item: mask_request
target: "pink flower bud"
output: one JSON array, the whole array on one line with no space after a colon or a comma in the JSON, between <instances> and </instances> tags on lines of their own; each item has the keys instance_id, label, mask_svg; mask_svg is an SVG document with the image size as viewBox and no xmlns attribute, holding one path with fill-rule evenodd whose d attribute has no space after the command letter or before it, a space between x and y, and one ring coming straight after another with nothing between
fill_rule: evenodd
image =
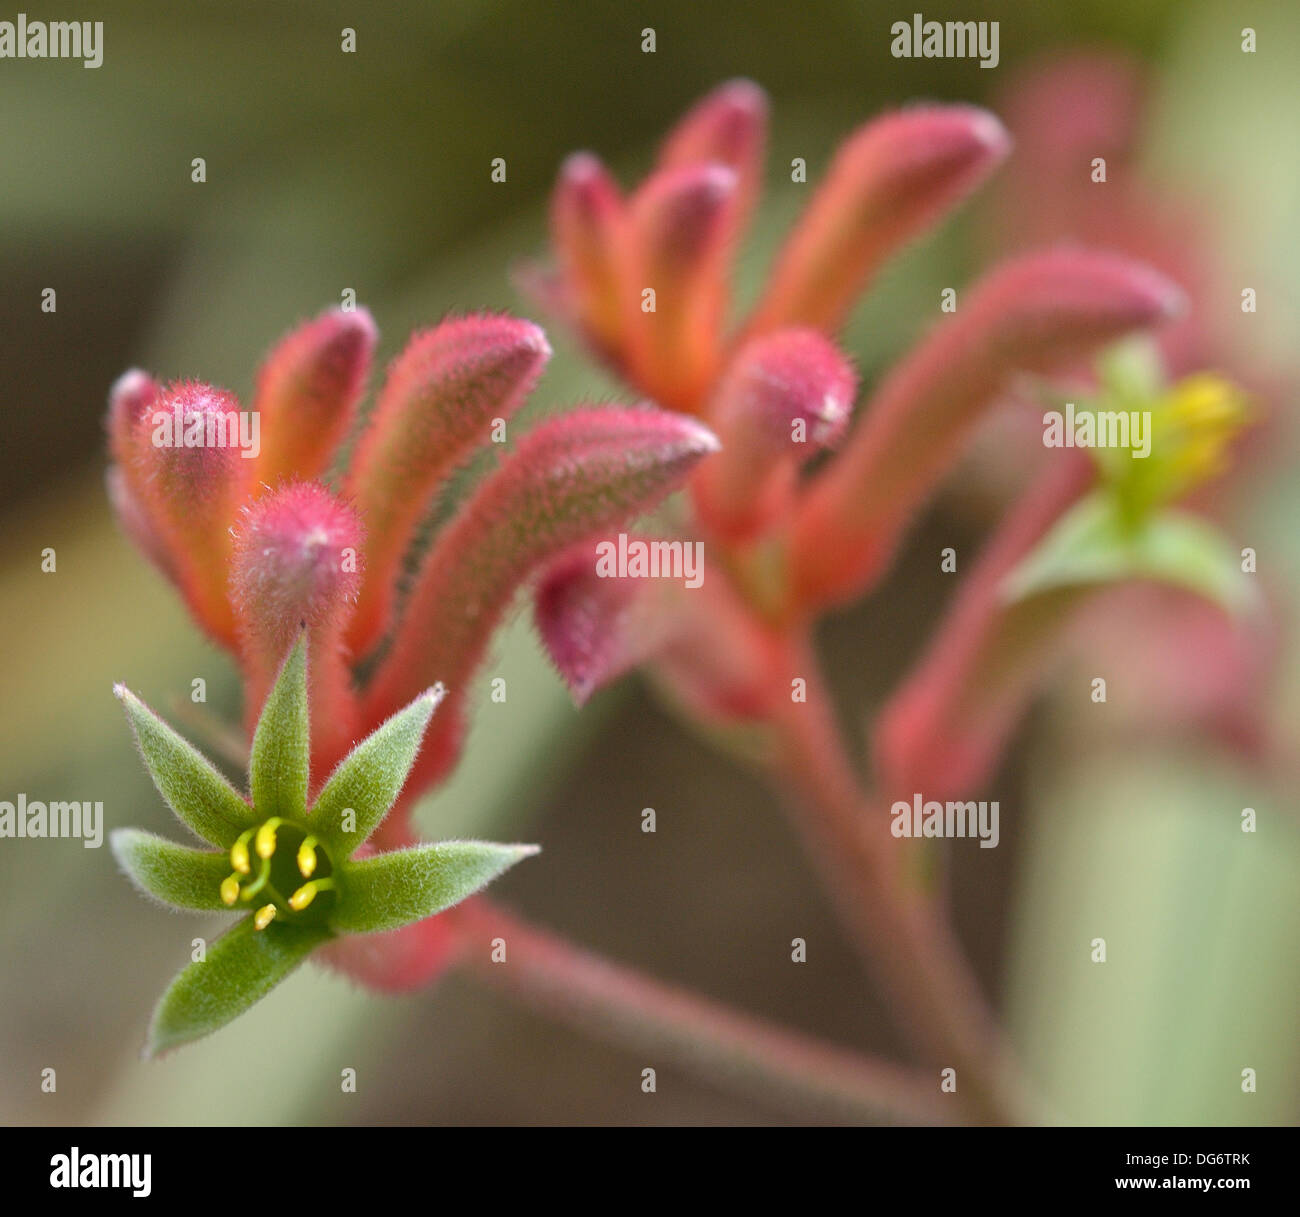
<instances>
[{"instance_id":1,"label":"pink flower bud","mask_svg":"<svg viewBox=\"0 0 1300 1217\"><path fill-rule=\"evenodd\" d=\"M253 407L261 419L262 439L260 457L254 462L256 478L271 487L283 479L311 479L323 473L348 428L365 385L377 339L377 330L368 311L333 309L293 331L273 349L259 373Z\"/></svg>"},{"instance_id":2,"label":"pink flower bud","mask_svg":"<svg viewBox=\"0 0 1300 1217\"><path fill-rule=\"evenodd\" d=\"M900 111L867 123L841 147L826 177L782 251L762 299L748 325L749 334L789 325L808 325L832 334L841 324L872 272L904 243L924 231L975 188L1009 152L1009 137L994 115L971 106L926 106Z\"/></svg>"},{"instance_id":3,"label":"pink flower bud","mask_svg":"<svg viewBox=\"0 0 1300 1217\"><path fill-rule=\"evenodd\" d=\"M309 693L312 715L313 773L327 775L329 766L315 763L315 757L330 758L351 742L356 732L356 711L346 654L342 642L343 630L361 586L360 560L362 529L356 513L318 482L290 482L279 487L244 508L236 527L229 589L237 611L247 713L254 722L285 655L303 622L308 627Z\"/></svg>"},{"instance_id":4,"label":"pink flower bud","mask_svg":"<svg viewBox=\"0 0 1300 1217\"><path fill-rule=\"evenodd\" d=\"M346 482L369 536L368 577L348 636L353 653L361 656L381 638L389 623L396 581L405 552L440 486L490 435L496 420L507 420L527 397L551 353L543 332L533 324L507 316L478 315L448 320L416 336L393 364L369 424L361 437Z\"/></svg>"},{"instance_id":5,"label":"pink flower bud","mask_svg":"<svg viewBox=\"0 0 1300 1217\"><path fill-rule=\"evenodd\" d=\"M693 482L697 509L711 530L730 541L746 540L785 514L793 498L799 466L817 451L836 446L847 430L858 381L848 361L828 339L811 329L786 329L751 340L733 359L712 401L709 415L722 443L722 452L701 466Z\"/></svg>"},{"instance_id":6,"label":"pink flower bud","mask_svg":"<svg viewBox=\"0 0 1300 1217\"><path fill-rule=\"evenodd\" d=\"M744 79L737 79L721 85L696 104L669 134L663 143L658 163L660 169L716 163L733 168L738 178L733 220L738 230L743 225L754 206L761 186L768 114L767 95L756 83Z\"/></svg>"},{"instance_id":7,"label":"pink flower bud","mask_svg":"<svg viewBox=\"0 0 1300 1217\"><path fill-rule=\"evenodd\" d=\"M559 289L565 306L596 352L618 367L622 361L621 351L625 330L625 299L627 288L623 235L624 205L617 185L597 157L589 153L576 153L564 161L553 196L551 211L552 239L559 265Z\"/></svg>"},{"instance_id":8,"label":"pink flower bud","mask_svg":"<svg viewBox=\"0 0 1300 1217\"><path fill-rule=\"evenodd\" d=\"M730 250L737 176L733 170L721 165L702 165L659 171L650 177L632 201L629 222L628 350L632 376L640 387L660 404L689 412L697 412L718 368L727 299L726 266Z\"/></svg>"},{"instance_id":9,"label":"pink flower bud","mask_svg":"<svg viewBox=\"0 0 1300 1217\"><path fill-rule=\"evenodd\" d=\"M538 583L534 601L534 617L543 645L578 705L583 705L593 693L647 659L666 640L670 627L656 588L647 581L628 577L601 577L597 572L598 556L595 541L576 544L552 562Z\"/></svg>"},{"instance_id":10,"label":"pink flower bud","mask_svg":"<svg viewBox=\"0 0 1300 1217\"><path fill-rule=\"evenodd\" d=\"M232 520L249 483L249 461L242 458L243 451L251 451L249 419L231 394L199 382L187 381L168 386L143 410L130 434L131 452L123 463L124 481L154 529L159 544L167 550L178 585L197 621L218 641L231 648L235 644L234 620L226 589Z\"/></svg>"},{"instance_id":11,"label":"pink flower bud","mask_svg":"<svg viewBox=\"0 0 1300 1217\"><path fill-rule=\"evenodd\" d=\"M680 485L699 459L718 448L714 435L694 420L648 408L587 408L544 422L519 441L513 453L477 487L433 545L417 574L403 618L367 693L366 716L378 722L432 683L443 683L449 696L430 727L413 779L416 789L444 775L454 763L461 743L467 688L495 628L524 580L568 547L647 510Z\"/></svg>"},{"instance_id":12,"label":"pink flower bud","mask_svg":"<svg viewBox=\"0 0 1300 1217\"><path fill-rule=\"evenodd\" d=\"M880 572L910 516L957 457L972 426L1019 372L1044 372L1067 365L1131 332L1169 319L1182 307L1182 293L1173 283L1147 267L1113 255L1076 250L1059 250L1006 263L973 289L957 314L938 326L890 372L863 413L863 422L846 447L815 481L799 507L790 538L791 602L807 610L854 597Z\"/></svg>"},{"instance_id":13,"label":"pink flower bud","mask_svg":"<svg viewBox=\"0 0 1300 1217\"><path fill-rule=\"evenodd\" d=\"M135 459L134 451L137 443L137 427L148 426L148 417L161 390L152 377L138 369L131 369L118 378L110 390L106 426L110 455L116 463L107 471L106 480L110 503L125 533L168 580L179 587L180 578L176 562L168 551L166 539L149 515L146 466Z\"/></svg>"}]
</instances>

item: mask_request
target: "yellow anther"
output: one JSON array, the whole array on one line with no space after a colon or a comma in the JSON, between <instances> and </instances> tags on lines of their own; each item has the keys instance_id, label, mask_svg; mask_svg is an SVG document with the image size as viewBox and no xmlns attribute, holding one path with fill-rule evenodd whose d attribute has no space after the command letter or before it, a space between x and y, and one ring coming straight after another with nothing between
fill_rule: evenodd
<instances>
[{"instance_id":1,"label":"yellow anther","mask_svg":"<svg viewBox=\"0 0 1300 1217\"><path fill-rule=\"evenodd\" d=\"M317 884L313 882L308 882L293 892L288 901L290 908L296 911L301 911L311 904L317 893Z\"/></svg>"},{"instance_id":2,"label":"yellow anther","mask_svg":"<svg viewBox=\"0 0 1300 1217\"><path fill-rule=\"evenodd\" d=\"M260 826L256 832L255 849L259 857L263 859L269 859L274 855L276 847L276 829L282 821L279 817L272 817Z\"/></svg>"},{"instance_id":3,"label":"yellow anther","mask_svg":"<svg viewBox=\"0 0 1300 1217\"><path fill-rule=\"evenodd\" d=\"M230 860L235 871L243 876L251 873L251 865L248 848L248 843L255 831L250 829L239 836L230 851Z\"/></svg>"},{"instance_id":4,"label":"yellow anther","mask_svg":"<svg viewBox=\"0 0 1300 1217\"><path fill-rule=\"evenodd\" d=\"M305 878L310 878L317 866L317 858L314 846L317 842L315 837L308 835L301 844L297 853L297 865L301 875Z\"/></svg>"},{"instance_id":5,"label":"yellow anther","mask_svg":"<svg viewBox=\"0 0 1300 1217\"><path fill-rule=\"evenodd\" d=\"M229 906L234 905L238 899L240 891L239 875L231 875L224 879L220 886L220 893L223 903Z\"/></svg>"},{"instance_id":6,"label":"yellow anther","mask_svg":"<svg viewBox=\"0 0 1300 1217\"><path fill-rule=\"evenodd\" d=\"M1181 492L1219 475L1226 469L1228 446L1249 419L1246 396L1227 379L1211 373L1198 373L1174 384L1155 412L1156 442L1164 438L1168 448L1165 455L1169 466L1171 492Z\"/></svg>"},{"instance_id":7,"label":"yellow anther","mask_svg":"<svg viewBox=\"0 0 1300 1217\"><path fill-rule=\"evenodd\" d=\"M254 923L256 930L264 930L272 921L275 918L277 910L275 904L266 904L257 911L254 916Z\"/></svg>"}]
</instances>

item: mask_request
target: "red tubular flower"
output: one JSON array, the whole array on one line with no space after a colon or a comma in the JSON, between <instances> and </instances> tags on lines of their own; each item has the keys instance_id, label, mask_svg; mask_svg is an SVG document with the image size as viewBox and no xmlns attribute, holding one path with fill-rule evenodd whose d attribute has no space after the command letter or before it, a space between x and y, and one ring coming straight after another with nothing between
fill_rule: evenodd
<instances>
[{"instance_id":1,"label":"red tubular flower","mask_svg":"<svg viewBox=\"0 0 1300 1217\"><path fill-rule=\"evenodd\" d=\"M560 268L560 278L565 294L556 304L586 336L595 353L611 361L619 360L625 325L622 227L626 208L617 186L599 159L588 153L577 153L568 158L561 169L551 206L551 233Z\"/></svg>"},{"instance_id":2,"label":"red tubular flower","mask_svg":"<svg viewBox=\"0 0 1300 1217\"><path fill-rule=\"evenodd\" d=\"M1177 314L1184 298L1173 282L1139 264L1109 255L1064 249L1008 263L975 289L960 313L940 325L885 378L850 444L815 482L793 520L789 545L791 602L803 613L859 595L880 571L912 513L955 458L980 412L991 406L1016 373L1058 370L1137 329L1153 326Z\"/></svg>"},{"instance_id":3,"label":"red tubular flower","mask_svg":"<svg viewBox=\"0 0 1300 1217\"><path fill-rule=\"evenodd\" d=\"M874 270L901 245L933 224L940 215L974 189L1007 154L1011 144L1002 125L988 112L968 106L916 107L868 122L842 146L825 180L783 250L763 296L747 327L752 334L787 325L810 325L831 333L837 329Z\"/></svg>"},{"instance_id":4,"label":"red tubular flower","mask_svg":"<svg viewBox=\"0 0 1300 1217\"><path fill-rule=\"evenodd\" d=\"M572 547L549 567L536 592L533 611L541 641L578 705L583 704L595 690L651 658L682 706L701 720L760 719L770 710L773 691L767 676L776 660L772 638L751 615L722 573L706 565L698 588L666 580L646 580L624 575L601 576L596 546L590 541Z\"/></svg>"},{"instance_id":5,"label":"red tubular flower","mask_svg":"<svg viewBox=\"0 0 1300 1217\"><path fill-rule=\"evenodd\" d=\"M365 386L378 335L370 314L365 309L334 309L294 331L271 352L259 374L252 408L260 415L263 437L260 454L254 464L257 479L272 487L283 478L311 478L323 474L348 429Z\"/></svg>"},{"instance_id":6,"label":"red tubular flower","mask_svg":"<svg viewBox=\"0 0 1300 1217\"><path fill-rule=\"evenodd\" d=\"M577 704L582 706L596 690L652 657L666 642L667 623L659 602L646 582L626 577L603 578L597 573L599 556L595 542L588 541L572 546L551 563L538 583L534 601L534 618L541 641Z\"/></svg>"},{"instance_id":7,"label":"red tubular flower","mask_svg":"<svg viewBox=\"0 0 1300 1217\"><path fill-rule=\"evenodd\" d=\"M451 320L415 336L392 366L367 429L359 441L344 484L355 500L371 539L367 560L373 577L365 584L349 635L354 654L361 655L377 642L390 624L396 576L419 523L445 479L489 438L495 419L508 419L527 397L551 353L542 331L528 322L505 316L473 316Z\"/></svg>"},{"instance_id":8,"label":"red tubular flower","mask_svg":"<svg viewBox=\"0 0 1300 1217\"><path fill-rule=\"evenodd\" d=\"M448 685L449 696L430 728L412 780L423 785L441 778L456 760L462 740L465 687L481 659L491 635L524 580L581 539L617 525L649 507L681 483L698 461L718 447L712 433L693 420L652 409L592 408L547 421L526 436L507 460L477 488L426 556L413 586L403 621L366 694L367 717L379 722L387 708L410 699L408 689L440 680Z\"/></svg>"},{"instance_id":9,"label":"red tubular flower","mask_svg":"<svg viewBox=\"0 0 1300 1217\"><path fill-rule=\"evenodd\" d=\"M696 507L702 520L718 535L732 542L748 539L784 517L794 502L799 466L817 451L835 447L847 431L858 380L847 360L830 341L812 329L785 329L753 339L737 353L715 396L711 413L723 450L702 467L693 484Z\"/></svg>"},{"instance_id":10,"label":"red tubular flower","mask_svg":"<svg viewBox=\"0 0 1300 1217\"><path fill-rule=\"evenodd\" d=\"M697 165L659 171L631 203L626 231L629 241L626 265L630 291L625 299L627 364L636 383L664 405L691 410L714 379L721 356L722 330L727 301L725 271L734 231L735 171L720 165Z\"/></svg>"},{"instance_id":11,"label":"red tubular flower","mask_svg":"<svg viewBox=\"0 0 1300 1217\"><path fill-rule=\"evenodd\" d=\"M751 81L739 79L721 85L693 107L663 141L658 161L659 170L719 163L733 170L737 178L734 203L731 212L736 235L742 230L757 200L761 184L765 149L768 107L766 93Z\"/></svg>"},{"instance_id":12,"label":"red tubular flower","mask_svg":"<svg viewBox=\"0 0 1300 1217\"><path fill-rule=\"evenodd\" d=\"M123 450L121 481L124 492L133 497L127 513L135 513L135 532L146 530L161 556L158 563L173 575L195 618L216 641L230 647L235 642L235 623L225 585L231 545L230 528L249 483L249 466L239 445L241 412L234 396L199 382L179 382L160 391L128 429L121 421L111 427ZM114 404L120 412L129 410L119 399Z\"/></svg>"}]
</instances>

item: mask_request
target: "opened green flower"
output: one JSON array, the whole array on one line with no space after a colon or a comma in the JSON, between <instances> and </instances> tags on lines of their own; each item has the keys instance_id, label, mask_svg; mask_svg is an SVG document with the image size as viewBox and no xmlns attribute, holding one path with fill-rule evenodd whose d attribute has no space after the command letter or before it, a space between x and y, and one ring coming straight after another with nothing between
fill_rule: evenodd
<instances>
[{"instance_id":1,"label":"opened green flower","mask_svg":"<svg viewBox=\"0 0 1300 1217\"><path fill-rule=\"evenodd\" d=\"M1250 584L1240 579L1239 555L1224 535L1204 516L1176 508L1176 501L1225 472L1229 447L1250 418L1246 397L1231 381L1212 373L1199 373L1169 385L1153 344L1137 340L1115 346L1099 364L1100 389L1095 401L1082 403L1077 416L1146 419L1147 452L1136 454L1127 446L1089 448L1098 473L1097 485L1071 508L1002 585L1008 604L1067 587L1084 588L1125 579L1148 579L1183 587L1238 613L1250 605Z\"/></svg>"},{"instance_id":2,"label":"opened green flower","mask_svg":"<svg viewBox=\"0 0 1300 1217\"><path fill-rule=\"evenodd\" d=\"M387 931L435 915L474 893L538 847L458 840L354 857L383 819L401 791L443 690L435 685L361 741L337 767L308 809L309 737L306 643L300 636L284 662L255 728L250 763L250 799L245 799L212 764L122 685L115 686L157 789L181 821L221 852L187 848L138 829L114 831L111 844L120 865L141 891L173 907L202 911L243 910L248 914L175 978L156 1008L146 1048L151 1055L212 1032L244 1012L296 968L314 950L336 936Z\"/></svg>"}]
</instances>

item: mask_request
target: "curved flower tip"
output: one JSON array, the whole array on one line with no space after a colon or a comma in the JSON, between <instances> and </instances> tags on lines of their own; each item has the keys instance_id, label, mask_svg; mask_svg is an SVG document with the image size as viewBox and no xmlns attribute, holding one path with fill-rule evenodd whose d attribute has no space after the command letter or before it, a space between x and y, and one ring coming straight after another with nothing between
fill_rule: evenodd
<instances>
[{"instance_id":1,"label":"curved flower tip","mask_svg":"<svg viewBox=\"0 0 1300 1217\"><path fill-rule=\"evenodd\" d=\"M313 659L311 670L311 702L314 712L313 747L315 756L332 756L353 737L355 726L354 696L341 637L361 584L362 527L356 513L320 483L300 482L284 485L245 507L236 526L229 588L237 613L247 710L250 716L257 712L286 652L303 624L307 627Z\"/></svg>"},{"instance_id":2,"label":"curved flower tip","mask_svg":"<svg viewBox=\"0 0 1300 1217\"><path fill-rule=\"evenodd\" d=\"M414 337L391 367L371 418L358 443L345 485L367 527L369 573L348 637L354 653L362 656L382 635L388 623L401 562L428 507L447 477L489 439L494 425L511 417L527 397L551 354L545 335L537 325L510 316L485 314L450 319Z\"/></svg>"},{"instance_id":3,"label":"curved flower tip","mask_svg":"<svg viewBox=\"0 0 1300 1217\"><path fill-rule=\"evenodd\" d=\"M724 83L698 102L680 121L664 140L658 162L660 169L715 163L726 165L736 172L738 180L733 218L738 229L753 208L761 183L769 107L766 92L753 81L741 78Z\"/></svg>"},{"instance_id":4,"label":"curved flower tip","mask_svg":"<svg viewBox=\"0 0 1300 1217\"><path fill-rule=\"evenodd\" d=\"M552 200L550 221L552 240L559 265L554 280L541 275L532 281L531 291L553 311L557 309L576 323L598 355L620 365L625 323L623 297L625 283L622 227L625 209L617 184L599 159L591 153L579 152L567 157L561 168Z\"/></svg>"},{"instance_id":5,"label":"curved flower tip","mask_svg":"<svg viewBox=\"0 0 1300 1217\"><path fill-rule=\"evenodd\" d=\"M379 333L368 310L334 308L293 331L274 348L259 372L253 407L260 417L264 440L254 469L259 480L271 485L283 478L311 479L324 471L349 426L367 378Z\"/></svg>"},{"instance_id":6,"label":"curved flower tip","mask_svg":"<svg viewBox=\"0 0 1300 1217\"><path fill-rule=\"evenodd\" d=\"M649 658L668 635L666 614L654 611L658 602L645 581L624 577L602 577L598 571L598 542L585 542L572 547L553 562L539 580L534 599L534 619L544 647L579 707L597 690Z\"/></svg>"},{"instance_id":7,"label":"curved flower tip","mask_svg":"<svg viewBox=\"0 0 1300 1217\"><path fill-rule=\"evenodd\" d=\"M149 374L139 369L129 369L115 381L109 392L109 405L106 423L111 456L119 465L126 467L130 460L133 447L133 436L136 425L149 413L160 392L160 386Z\"/></svg>"},{"instance_id":8,"label":"curved flower tip","mask_svg":"<svg viewBox=\"0 0 1300 1217\"><path fill-rule=\"evenodd\" d=\"M236 525L230 589L236 604L244 637L276 667L303 621L311 629L329 621L337 628L347 607L354 601L361 585L360 559L363 530L357 514L320 483L294 481L244 507Z\"/></svg>"},{"instance_id":9,"label":"curved flower tip","mask_svg":"<svg viewBox=\"0 0 1300 1217\"><path fill-rule=\"evenodd\" d=\"M842 146L828 174L781 252L763 297L746 328L752 334L787 325L808 325L831 333L840 326L872 272L899 247L934 223L942 213L971 192L1010 151L1010 137L996 116L975 106L919 106L869 121Z\"/></svg>"},{"instance_id":10,"label":"curved flower tip","mask_svg":"<svg viewBox=\"0 0 1300 1217\"><path fill-rule=\"evenodd\" d=\"M1132 332L1154 326L1177 316L1186 304L1178 285L1145 265L1116 255L1076 249L1059 249L1007 262L977 286L957 314L934 329L883 381L850 443L815 482L798 508L790 543L792 602L805 610L852 598L876 577L887 561L906 522L958 454L973 425L1019 373L1060 370Z\"/></svg>"},{"instance_id":11,"label":"curved flower tip","mask_svg":"<svg viewBox=\"0 0 1300 1217\"><path fill-rule=\"evenodd\" d=\"M857 389L857 376L848 360L829 339L812 329L790 328L752 339L733 359L711 403L709 414L722 442L722 452L702 466L693 483L697 508L713 530L730 540L746 539L782 516L794 493L798 467L817 451L837 446L847 430Z\"/></svg>"},{"instance_id":12,"label":"curved flower tip","mask_svg":"<svg viewBox=\"0 0 1300 1217\"><path fill-rule=\"evenodd\" d=\"M734 209L738 178L734 170L718 163L660 170L648 179L631 203L628 225L630 291L625 296L629 374L657 402L675 409L696 413L719 365L727 300L726 267L734 233Z\"/></svg>"}]
</instances>

